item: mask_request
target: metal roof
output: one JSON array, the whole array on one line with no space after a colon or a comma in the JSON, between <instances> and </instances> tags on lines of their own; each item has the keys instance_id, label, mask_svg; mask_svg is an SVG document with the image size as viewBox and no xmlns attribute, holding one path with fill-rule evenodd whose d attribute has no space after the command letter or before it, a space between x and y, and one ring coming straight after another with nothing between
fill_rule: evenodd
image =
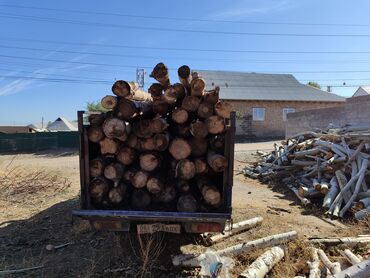
<instances>
[{"instance_id":1,"label":"metal roof","mask_svg":"<svg viewBox=\"0 0 370 278\"><path fill-rule=\"evenodd\" d=\"M222 71L194 70L199 73L200 76L205 79L208 89L212 88L216 86L220 86L220 98L224 99L243 100L262 100L285 101L310 101L333 102L344 102L345 98L310 86L304 85L298 82L292 74L275 74L253 73Z\"/></svg>"},{"instance_id":2,"label":"metal roof","mask_svg":"<svg viewBox=\"0 0 370 278\"><path fill-rule=\"evenodd\" d=\"M66 119L62 117L57 118L54 122L49 124L47 127L48 130L53 131L76 131L78 130L77 127L76 127Z\"/></svg>"}]
</instances>

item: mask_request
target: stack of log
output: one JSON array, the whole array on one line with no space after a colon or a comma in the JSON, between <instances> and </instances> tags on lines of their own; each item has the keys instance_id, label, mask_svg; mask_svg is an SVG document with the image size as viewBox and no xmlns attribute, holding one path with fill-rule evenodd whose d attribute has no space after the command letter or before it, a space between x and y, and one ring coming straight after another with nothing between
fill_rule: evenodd
<instances>
[{"instance_id":1,"label":"stack of log","mask_svg":"<svg viewBox=\"0 0 370 278\"><path fill-rule=\"evenodd\" d=\"M92 206L105 209L163 210L185 212L208 211L216 211L222 208L222 186L223 174L228 168L228 159L224 153L225 132L229 127L231 108L229 103L219 100L219 87L206 91L206 81L195 72L191 73L190 68L185 65L178 68L179 83L171 84L167 66L159 62L150 75L158 82L152 84L146 93L135 83L121 80L115 82L112 87L113 94L102 97L101 104L109 112L89 115L90 126L87 132L90 143L90 179L89 192Z\"/></svg>"},{"instance_id":2,"label":"stack of log","mask_svg":"<svg viewBox=\"0 0 370 278\"><path fill-rule=\"evenodd\" d=\"M368 187L370 180L369 164L370 152L370 127L348 127L339 129L330 129L319 132L305 132L283 141L280 147L275 144L275 150L268 153L259 153L260 157L259 161L252 166L246 167L243 171L245 176L259 179L263 182L272 182L276 184L284 184L297 196L304 206L313 202L320 204L326 210L326 214L342 218L349 212L353 212L357 219L362 219L370 213L370 191Z\"/></svg>"}]
</instances>

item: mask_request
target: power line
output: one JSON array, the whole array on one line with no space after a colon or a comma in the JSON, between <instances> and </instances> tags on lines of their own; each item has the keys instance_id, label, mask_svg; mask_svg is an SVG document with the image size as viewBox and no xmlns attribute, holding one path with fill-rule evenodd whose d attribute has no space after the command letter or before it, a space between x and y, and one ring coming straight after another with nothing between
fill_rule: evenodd
<instances>
[{"instance_id":1,"label":"power line","mask_svg":"<svg viewBox=\"0 0 370 278\"><path fill-rule=\"evenodd\" d=\"M8 13L0 13L3 18L17 19L24 20L37 21L58 23L100 27L121 28L140 30L170 32L193 33L207 34L226 35L260 36L281 37L345 37L349 38L358 37L370 37L370 34L334 34L330 33L324 34L316 34L286 33L273 33L251 32L222 31L209 30L189 29L185 29L162 27L138 26L132 25L120 24L93 22L82 21L66 19L33 16Z\"/></svg>"},{"instance_id":2,"label":"power line","mask_svg":"<svg viewBox=\"0 0 370 278\"><path fill-rule=\"evenodd\" d=\"M19 8L37 10L54 11L61 12L82 14L99 15L134 18L145 19L167 20L192 22L199 22L222 23L250 24L271 25L282 25L305 26L337 26L360 27L370 27L369 24L338 23L310 23L288 22L277 22L255 21L245 21L227 20L205 19L190 18L178 17L156 16L124 14L119 13L88 11L79 10L63 9L52 8L38 7L25 6L5 4L0 4L0 6L14 8Z\"/></svg>"},{"instance_id":3,"label":"power line","mask_svg":"<svg viewBox=\"0 0 370 278\"><path fill-rule=\"evenodd\" d=\"M32 39L4 37L0 37L0 40L11 41L31 42L40 43L44 43L62 45L72 45L85 46L115 48L138 49L174 51L180 51L203 52L231 53L251 53L274 54L370 54L370 51L299 51L261 50L244 50L222 49L212 49L190 48L181 48L167 47L143 46L137 45L135 46L111 44L86 43L78 42L69 42L49 40Z\"/></svg>"}]
</instances>

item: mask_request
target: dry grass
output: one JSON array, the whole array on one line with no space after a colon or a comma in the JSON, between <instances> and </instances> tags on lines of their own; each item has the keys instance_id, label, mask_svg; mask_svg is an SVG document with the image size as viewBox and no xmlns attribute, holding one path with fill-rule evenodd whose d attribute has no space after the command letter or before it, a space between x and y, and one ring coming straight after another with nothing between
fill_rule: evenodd
<instances>
[{"instance_id":1,"label":"dry grass","mask_svg":"<svg viewBox=\"0 0 370 278\"><path fill-rule=\"evenodd\" d=\"M0 190L2 193L0 197L2 201L9 202L13 204L19 204L31 206L38 205L61 193L63 192L71 186L71 182L66 178L60 176L57 172L53 172L43 169L30 169L25 167L15 166L13 164L14 158L8 165L0 168Z\"/></svg>"}]
</instances>

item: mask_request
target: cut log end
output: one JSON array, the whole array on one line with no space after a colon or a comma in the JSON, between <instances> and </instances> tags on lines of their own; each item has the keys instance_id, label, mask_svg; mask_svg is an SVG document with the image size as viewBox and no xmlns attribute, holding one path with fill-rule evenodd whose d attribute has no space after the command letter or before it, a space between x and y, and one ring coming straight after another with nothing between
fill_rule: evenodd
<instances>
[{"instance_id":1,"label":"cut log end","mask_svg":"<svg viewBox=\"0 0 370 278\"><path fill-rule=\"evenodd\" d=\"M208 131L211 134L219 134L224 132L225 130L225 122L223 118L215 115L216 116L212 116L206 119L205 123L206 123Z\"/></svg>"},{"instance_id":2,"label":"cut log end","mask_svg":"<svg viewBox=\"0 0 370 278\"><path fill-rule=\"evenodd\" d=\"M104 97L103 97L101 101L101 103L102 107L108 110L113 110L117 105L117 98L114 96L108 95Z\"/></svg>"},{"instance_id":3,"label":"cut log end","mask_svg":"<svg viewBox=\"0 0 370 278\"><path fill-rule=\"evenodd\" d=\"M173 157L177 160L179 160L187 158L191 153L191 147L187 141L183 139L179 138L176 138L170 142L169 151Z\"/></svg>"}]
</instances>

